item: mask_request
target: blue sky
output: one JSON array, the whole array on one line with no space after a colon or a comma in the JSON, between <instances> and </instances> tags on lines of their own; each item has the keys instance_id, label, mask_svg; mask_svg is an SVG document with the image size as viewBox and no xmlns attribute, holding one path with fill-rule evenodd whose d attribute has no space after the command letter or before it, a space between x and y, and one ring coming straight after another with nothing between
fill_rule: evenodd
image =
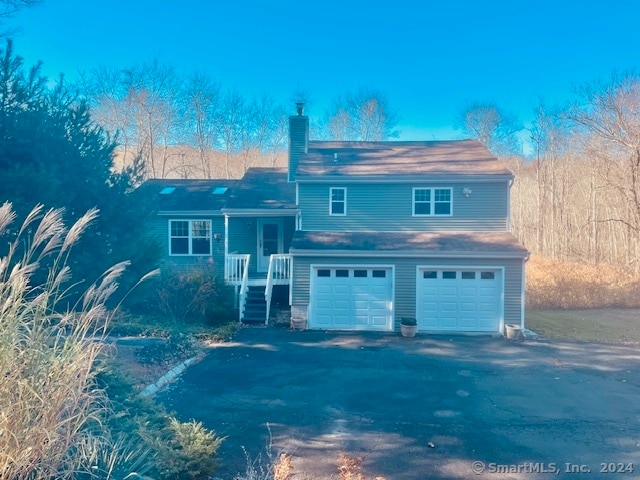
<instances>
[{"instance_id":1,"label":"blue sky","mask_svg":"<svg viewBox=\"0 0 640 480\"><path fill-rule=\"evenodd\" d=\"M637 70L640 47L640 2L616 0L597 2L582 0L493 1L451 0L396 0L383 2L375 0L245 0L235 1L201 0L111 0L107 2L88 0L45 0L41 6L20 12L12 22L21 28L14 36L15 50L30 64L42 59L46 76L55 77L62 71L69 77L102 65L122 68L158 60L184 72L207 72L220 83L247 96L266 93L285 103L300 89L309 93L312 103L306 113L320 116L333 96L365 86L383 91L401 115L401 140L421 140L453 138L461 135L453 129L453 118L462 105L471 101L493 102L527 122L539 97L549 105L571 101L576 86L609 78L613 71Z\"/></svg>"}]
</instances>

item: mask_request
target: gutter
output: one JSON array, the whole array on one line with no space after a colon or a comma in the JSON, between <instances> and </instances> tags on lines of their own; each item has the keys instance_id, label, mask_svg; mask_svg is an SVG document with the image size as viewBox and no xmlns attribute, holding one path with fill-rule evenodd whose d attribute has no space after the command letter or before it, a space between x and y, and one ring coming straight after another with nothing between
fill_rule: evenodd
<instances>
[{"instance_id":1,"label":"gutter","mask_svg":"<svg viewBox=\"0 0 640 480\"><path fill-rule=\"evenodd\" d=\"M466 258L489 259L523 259L528 258L529 252L494 252L462 251L404 250L391 251L387 250L382 251L374 250L326 250L300 249L290 248L290 254L294 256L305 257L372 257L376 258L391 257L414 258L423 258L427 257L436 258Z\"/></svg>"}]
</instances>

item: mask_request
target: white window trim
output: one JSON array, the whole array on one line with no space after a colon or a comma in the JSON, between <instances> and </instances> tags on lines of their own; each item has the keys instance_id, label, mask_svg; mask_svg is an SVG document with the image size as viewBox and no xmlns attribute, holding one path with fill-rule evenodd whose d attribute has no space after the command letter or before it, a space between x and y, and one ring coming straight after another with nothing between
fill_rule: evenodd
<instances>
[{"instance_id":1,"label":"white window trim","mask_svg":"<svg viewBox=\"0 0 640 480\"><path fill-rule=\"evenodd\" d=\"M330 187L329 192L329 216L347 216L347 187ZM344 201L343 199L344 207L344 213L333 213L333 202L332 198L334 190L342 190L344 193Z\"/></svg>"},{"instance_id":2,"label":"white window trim","mask_svg":"<svg viewBox=\"0 0 640 480\"><path fill-rule=\"evenodd\" d=\"M453 188L449 187L413 187L412 192L412 217L448 217L453 216ZM450 210L448 214L436 214L435 211L435 190L448 190L450 195L449 206L450 204ZM430 201L429 199L430 211L433 213L425 214L419 214L415 213L416 203L415 197L416 193L416 190L430 190ZM427 203L425 202L419 202L422 203Z\"/></svg>"},{"instance_id":3,"label":"white window trim","mask_svg":"<svg viewBox=\"0 0 640 480\"><path fill-rule=\"evenodd\" d=\"M213 251L212 246L212 239L213 235L212 228L212 221L209 219L170 219L168 222L168 250L169 256L182 257L192 256L205 257L211 256ZM192 235L192 222L205 222L209 224L209 253L198 253L196 254L192 253L192 241L194 237ZM172 222L188 222L188 237L174 237L177 238L188 238L188 253L172 253L171 248L172 233L171 226Z\"/></svg>"}]
</instances>

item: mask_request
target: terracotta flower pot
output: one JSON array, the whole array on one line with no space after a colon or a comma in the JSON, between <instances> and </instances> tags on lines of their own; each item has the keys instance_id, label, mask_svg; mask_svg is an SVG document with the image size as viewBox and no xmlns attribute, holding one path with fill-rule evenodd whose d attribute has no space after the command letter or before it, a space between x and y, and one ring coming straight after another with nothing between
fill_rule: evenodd
<instances>
[{"instance_id":1,"label":"terracotta flower pot","mask_svg":"<svg viewBox=\"0 0 640 480\"><path fill-rule=\"evenodd\" d=\"M401 333L403 337L407 337L410 338L415 336L417 332L417 325L406 325L402 324L400 325L401 329Z\"/></svg>"}]
</instances>

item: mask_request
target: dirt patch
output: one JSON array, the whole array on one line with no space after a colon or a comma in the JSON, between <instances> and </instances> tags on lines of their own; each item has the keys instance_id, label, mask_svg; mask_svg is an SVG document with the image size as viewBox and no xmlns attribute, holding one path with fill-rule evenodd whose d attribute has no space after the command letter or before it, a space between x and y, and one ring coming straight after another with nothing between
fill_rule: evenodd
<instances>
[{"instance_id":1,"label":"dirt patch","mask_svg":"<svg viewBox=\"0 0 640 480\"><path fill-rule=\"evenodd\" d=\"M128 377L136 390L141 391L149 385L154 383L172 367L171 365L141 363L138 357L138 353L142 347L155 343L166 341L164 339L154 338L139 338L125 337L127 338L110 339L110 361L115 368Z\"/></svg>"}]
</instances>

